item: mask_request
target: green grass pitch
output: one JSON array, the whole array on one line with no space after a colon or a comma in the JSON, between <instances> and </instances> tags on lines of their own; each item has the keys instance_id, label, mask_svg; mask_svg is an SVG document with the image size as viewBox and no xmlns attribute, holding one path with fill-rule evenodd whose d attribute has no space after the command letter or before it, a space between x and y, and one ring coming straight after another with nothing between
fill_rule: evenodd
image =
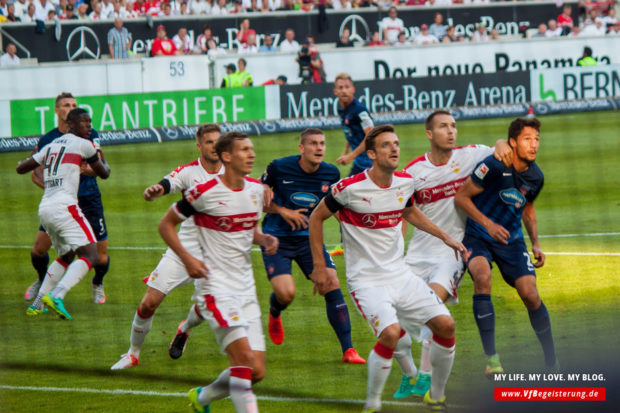
<instances>
[{"instance_id":1,"label":"green grass pitch","mask_svg":"<svg viewBox=\"0 0 620 413\"><path fill-rule=\"evenodd\" d=\"M182 412L190 410L183 395L189 388L210 383L228 363L220 353L207 325L195 328L182 359L172 360L167 356L168 345L191 303L191 285L175 290L157 311L151 332L145 341L139 367L114 373L108 369L127 350L132 316L146 288L140 280L156 266L164 247L155 225L176 198L171 196L147 204L141 197L142 191L178 165L194 160L198 155L191 141L160 144L143 144L103 147L113 173L108 181L100 181L109 233L111 268L104 282L108 300L104 305L93 305L89 280L92 273L68 294L65 304L75 320L68 322L51 315L28 318L22 292L36 278L28 254L38 226L37 209L41 193L26 176L18 176L13 168L27 153L0 154L0 171L4 184L0 204L2 212L0 223L0 332L0 412ZM543 117L538 163L545 174L545 186L536 204L542 248L548 253L546 265L538 271L538 287L550 313L557 351L563 372L606 373L605 366L619 365L611 350L620 340L617 304L620 285L620 131L620 116L618 111ZM341 364L338 342L325 317L323 298L312 295L312 286L295 267L298 295L283 317L286 334L284 345L274 346L267 337L267 378L254 387L262 412L337 412L360 411L365 397L367 367ZM447 390L448 403L460 412L492 401L493 383L483 377L484 356L471 310L472 283L467 275L459 292L461 303L450 308L457 324L456 359ZM519 297L494 270L493 298L496 311L496 344L507 372L542 372L542 352ZM259 177L270 160L298 152L296 133L252 137L258 157L252 176ZM459 144L491 143L505 137L510 118L459 122ZM336 262L351 316L354 346L366 357L375 342L368 326L350 303L344 280L344 260L338 256ZM401 140L401 166L428 149L422 124L396 127ZM398 386L401 376L395 362L383 395L384 412L423 412L420 400L412 399L397 405L391 396ZM252 255L265 328L270 289L259 252ZM333 162L345 146L342 131L327 131L327 162ZM339 231L331 219L326 234L328 244L338 242ZM230 400L215 402L211 412L233 412ZM609 399L613 390L610 376L605 383L579 382L585 386L606 386ZM548 402L524 405L528 408L553 406ZM587 405L580 411L593 411L606 405ZM414 345L414 358L419 365L419 345Z\"/></svg>"}]
</instances>

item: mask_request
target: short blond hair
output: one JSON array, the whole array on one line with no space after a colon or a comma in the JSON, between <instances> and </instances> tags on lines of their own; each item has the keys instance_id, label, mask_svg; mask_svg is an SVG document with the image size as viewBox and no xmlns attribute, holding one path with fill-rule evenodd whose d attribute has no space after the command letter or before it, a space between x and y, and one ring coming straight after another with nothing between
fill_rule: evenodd
<instances>
[{"instance_id":1,"label":"short blond hair","mask_svg":"<svg viewBox=\"0 0 620 413\"><path fill-rule=\"evenodd\" d=\"M339 80L347 80L351 81L352 84L353 82L353 81L349 73L345 72L341 72L337 74L334 80L334 83Z\"/></svg>"}]
</instances>

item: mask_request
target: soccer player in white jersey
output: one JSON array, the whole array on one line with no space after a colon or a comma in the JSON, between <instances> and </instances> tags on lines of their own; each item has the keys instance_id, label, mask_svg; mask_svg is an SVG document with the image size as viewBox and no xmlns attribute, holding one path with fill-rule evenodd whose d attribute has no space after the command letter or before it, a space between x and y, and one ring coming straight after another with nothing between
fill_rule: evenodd
<instances>
[{"instance_id":1,"label":"soccer player in white jersey","mask_svg":"<svg viewBox=\"0 0 620 413\"><path fill-rule=\"evenodd\" d=\"M215 381L208 386L191 389L188 396L195 411L206 412L213 401L230 396L237 412L258 412L256 398L252 391L252 383L261 380L265 374L265 343L250 256L253 241L263 247L270 254L277 252L278 238L262 233L257 226L262 213L263 201L263 186L261 182L246 175L251 172L255 157L252 142L242 132L229 132L222 135L216 143L216 150L225 167L224 173L205 183L192 187L184 193L182 200L174 204L160 222L159 231L164 240L183 262L189 275L198 279L195 284L196 292L194 296L203 298L196 301L200 315L208 321L222 350L228 357L231 367L224 370ZM184 248L175 230L176 225L192 217L197 228L199 244L204 252L201 260L195 257Z\"/></svg>"},{"instance_id":2,"label":"soccer player in white jersey","mask_svg":"<svg viewBox=\"0 0 620 413\"><path fill-rule=\"evenodd\" d=\"M123 369L138 365L141 348L147 335L151 329L154 313L168 294L178 287L194 281L188 274L181 259L169 248L163 256L156 268L147 278L147 289L134 315L130 336L130 347L127 353L123 354L120 360L111 367L112 370ZM166 194L182 192L197 184L207 182L219 174L223 173L224 168L215 150L215 144L221 133L219 126L215 124L204 124L199 127L196 133L196 146L200 154L198 159L188 164L180 166L164 177L160 182L145 189L143 196L145 200L151 201ZM180 324L169 350L171 357L175 359L182 355L190 329L204 321L196 311L191 310L187 318ZM195 258L202 258L202 253L198 240L196 227L192 220L186 220L180 227L179 236L186 250L190 252Z\"/></svg>"},{"instance_id":3,"label":"soccer player in white jersey","mask_svg":"<svg viewBox=\"0 0 620 413\"><path fill-rule=\"evenodd\" d=\"M454 358L454 321L444 304L424 281L413 274L403 257L404 242L401 233L403 217L418 228L439 238L456 253L466 254L464 246L437 227L411 203L414 187L413 178L405 172L397 172L400 151L398 138L391 125L382 125L372 129L366 137L366 149L373 166L361 173L339 181L317 207L310 218L310 240L314 264L313 281L319 286L327 282L326 265L320 249L323 241L323 222L339 210L344 249L347 284L353 300L361 314L368 322L378 340L367 360L369 375L364 412L375 412L381 410L381 393L390 371L393 356L400 338L408 333L418 336L424 324L432 331L431 362L433 369L431 387L423 400L435 410L445 409L445 388Z\"/></svg>"},{"instance_id":4,"label":"soccer player in white jersey","mask_svg":"<svg viewBox=\"0 0 620 413\"><path fill-rule=\"evenodd\" d=\"M64 298L70 289L77 284L98 261L98 257L95 237L91 227L78 206L77 196L82 162L86 161L100 178L106 179L111 172L106 162L99 158L94 144L88 139L92 130L91 117L84 109L74 109L66 116L70 132L44 146L40 151L18 164L17 173L23 174L43 165L44 169L43 179L45 187L39 208L39 217L42 225L49 235L53 246L60 258L50 265L33 305L38 305L41 301L64 319L73 319L64 307ZM76 253L80 259L72 262Z\"/></svg>"},{"instance_id":5,"label":"soccer player in white jersey","mask_svg":"<svg viewBox=\"0 0 620 413\"><path fill-rule=\"evenodd\" d=\"M414 178L414 199L417 206L428 218L448 233L452 238L461 241L464 235L466 216L454 203L454 194L471 174L476 164L493 153L498 160L511 162L511 149L505 140L497 140L495 149L484 145L472 145L455 147L458 132L454 118L448 111L438 110L429 115L425 122L425 131L430 144L430 151L414 159L405 167L405 171ZM415 231L409 245L405 259L414 273L422 278L435 292L444 303L457 303L457 293L465 268L461 259L455 260L453 251L436 238L423 231ZM429 389L431 376L430 353L431 340L423 340L420 371L415 367L409 350L395 355L400 364L408 367L402 377L401 384L393 397L423 396ZM406 342L411 342L411 338L407 335L402 338L402 348L408 348ZM407 225L403 223L403 235L406 235Z\"/></svg>"}]
</instances>

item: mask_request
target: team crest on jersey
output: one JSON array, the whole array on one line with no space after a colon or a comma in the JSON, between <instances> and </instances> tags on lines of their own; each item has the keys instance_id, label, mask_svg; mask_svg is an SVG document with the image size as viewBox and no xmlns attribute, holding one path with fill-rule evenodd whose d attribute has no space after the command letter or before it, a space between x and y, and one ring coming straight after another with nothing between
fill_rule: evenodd
<instances>
[{"instance_id":1,"label":"team crest on jersey","mask_svg":"<svg viewBox=\"0 0 620 413\"><path fill-rule=\"evenodd\" d=\"M257 205L258 202L257 199L258 198L256 194L252 193L251 196L250 196L254 205Z\"/></svg>"},{"instance_id":2,"label":"team crest on jersey","mask_svg":"<svg viewBox=\"0 0 620 413\"><path fill-rule=\"evenodd\" d=\"M238 312L234 311L233 311L228 314L229 318L233 320L233 321L237 321L239 320L239 316Z\"/></svg>"},{"instance_id":3,"label":"team crest on jersey","mask_svg":"<svg viewBox=\"0 0 620 413\"><path fill-rule=\"evenodd\" d=\"M379 327L380 323L379 317L378 315L374 315L371 319L371 324L375 327Z\"/></svg>"},{"instance_id":4,"label":"team crest on jersey","mask_svg":"<svg viewBox=\"0 0 620 413\"><path fill-rule=\"evenodd\" d=\"M511 188L509 189L503 190L499 192L500 199L506 204L511 205L518 209L524 205L526 201L525 196L520 191L515 188Z\"/></svg>"},{"instance_id":5,"label":"team crest on jersey","mask_svg":"<svg viewBox=\"0 0 620 413\"><path fill-rule=\"evenodd\" d=\"M399 203L402 203L404 198L404 192L402 191L397 191L396 194L397 199Z\"/></svg>"},{"instance_id":6,"label":"team crest on jersey","mask_svg":"<svg viewBox=\"0 0 620 413\"><path fill-rule=\"evenodd\" d=\"M476 169L474 172L477 177L482 180L486 175L489 169L488 168L485 163L481 163Z\"/></svg>"},{"instance_id":7,"label":"team crest on jersey","mask_svg":"<svg viewBox=\"0 0 620 413\"><path fill-rule=\"evenodd\" d=\"M322 193L323 192L327 192L329 189L329 185L327 184L323 184L321 188Z\"/></svg>"}]
</instances>

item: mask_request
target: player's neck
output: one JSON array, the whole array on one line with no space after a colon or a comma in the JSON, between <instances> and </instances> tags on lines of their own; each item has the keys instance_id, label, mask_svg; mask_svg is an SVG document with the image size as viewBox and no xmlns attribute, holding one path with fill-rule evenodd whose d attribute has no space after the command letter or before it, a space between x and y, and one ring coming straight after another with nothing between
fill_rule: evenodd
<instances>
[{"instance_id":1,"label":"player's neck","mask_svg":"<svg viewBox=\"0 0 620 413\"><path fill-rule=\"evenodd\" d=\"M308 162L303 157L300 157L299 164L301 168L304 172L309 174L313 173L317 171L320 165L319 163L315 165Z\"/></svg>"},{"instance_id":2,"label":"player's neck","mask_svg":"<svg viewBox=\"0 0 620 413\"><path fill-rule=\"evenodd\" d=\"M205 170L206 172L210 174L214 174L218 172L221 168L221 163L219 160L216 162L210 162L201 157L200 160L201 165Z\"/></svg>"},{"instance_id":3,"label":"player's neck","mask_svg":"<svg viewBox=\"0 0 620 413\"><path fill-rule=\"evenodd\" d=\"M245 175L238 173L234 171L229 168L226 168L224 174L222 174L220 179L225 186L234 191L237 191L243 189L245 184Z\"/></svg>"},{"instance_id":4,"label":"player's neck","mask_svg":"<svg viewBox=\"0 0 620 413\"><path fill-rule=\"evenodd\" d=\"M385 170L374 165L369 169L367 170L367 174L373 183L382 188L386 188L391 186L393 174L394 170Z\"/></svg>"},{"instance_id":5,"label":"player's neck","mask_svg":"<svg viewBox=\"0 0 620 413\"><path fill-rule=\"evenodd\" d=\"M514 168L516 172L521 173L525 171L529 168L530 164L531 163L527 161L522 159L515 155L513 158L513 168Z\"/></svg>"},{"instance_id":6,"label":"player's neck","mask_svg":"<svg viewBox=\"0 0 620 413\"><path fill-rule=\"evenodd\" d=\"M448 162L452 155L452 149L447 150L443 150L438 148L431 147L431 150L428 154L428 158L431 163L436 166L444 165Z\"/></svg>"},{"instance_id":7,"label":"player's neck","mask_svg":"<svg viewBox=\"0 0 620 413\"><path fill-rule=\"evenodd\" d=\"M58 127L57 127L60 132L64 134L65 134L69 132L69 127L67 123L63 122L59 122Z\"/></svg>"}]
</instances>

